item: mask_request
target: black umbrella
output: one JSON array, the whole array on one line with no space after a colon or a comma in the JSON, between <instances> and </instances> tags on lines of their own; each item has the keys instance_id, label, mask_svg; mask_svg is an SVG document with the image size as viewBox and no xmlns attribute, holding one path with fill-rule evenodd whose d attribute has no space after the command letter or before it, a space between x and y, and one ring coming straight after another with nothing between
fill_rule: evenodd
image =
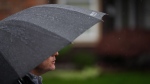
<instances>
[{"instance_id":1,"label":"black umbrella","mask_svg":"<svg viewBox=\"0 0 150 84\"><path fill-rule=\"evenodd\" d=\"M85 31L98 22L102 20L100 19L106 14L104 13L98 12L90 10L80 8L66 5L46 4L48 5L44 5L36 6L26 9L11 16L5 19L0 22L0 76L1 74L0 80L0 84L11 84L16 80L32 70L35 67L50 56L51 55L57 51L58 51L67 45L71 43L74 39L80 35Z\"/></svg>"}]
</instances>

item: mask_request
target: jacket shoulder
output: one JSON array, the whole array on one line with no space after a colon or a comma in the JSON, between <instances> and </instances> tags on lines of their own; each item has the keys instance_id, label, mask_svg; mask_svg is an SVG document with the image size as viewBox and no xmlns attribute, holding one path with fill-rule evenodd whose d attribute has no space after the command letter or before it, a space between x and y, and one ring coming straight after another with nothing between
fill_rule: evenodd
<instances>
[{"instance_id":1,"label":"jacket shoulder","mask_svg":"<svg viewBox=\"0 0 150 84\"><path fill-rule=\"evenodd\" d=\"M34 84L28 76L24 76L24 77L19 79L18 81L17 79L17 82L13 84Z\"/></svg>"}]
</instances>

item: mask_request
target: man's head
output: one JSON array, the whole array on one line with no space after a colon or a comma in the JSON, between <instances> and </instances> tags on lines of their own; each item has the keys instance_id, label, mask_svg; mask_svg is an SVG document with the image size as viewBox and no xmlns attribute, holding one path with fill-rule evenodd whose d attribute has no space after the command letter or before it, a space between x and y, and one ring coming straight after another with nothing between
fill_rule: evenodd
<instances>
[{"instance_id":1,"label":"man's head","mask_svg":"<svg viewBox=\"0 0 150 84\"><path fill-rule=\"evenodd\" d=\"M36 75L40 75L52 70L55 70L55 65L56 55L57 57L59 53L57 52L55 53L51 56L45 60L39 65L30 72Z\"/></svg>"}]
</instances>

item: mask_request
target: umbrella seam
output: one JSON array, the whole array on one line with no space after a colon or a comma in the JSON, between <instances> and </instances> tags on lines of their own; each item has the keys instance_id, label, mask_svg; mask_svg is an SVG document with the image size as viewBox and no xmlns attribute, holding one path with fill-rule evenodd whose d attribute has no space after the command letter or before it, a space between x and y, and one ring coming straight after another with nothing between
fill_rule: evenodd
<instances>
[{"instance_id":1,"label":"umbrella seam","mask_svg":"<svg viewBox=\"0 0 150 84\"><path fill-rule=\"evenodd\" d=\"M15 21L15 22L18 21L18 22L26 23L30 25L32 25L38 28L38 29L43 29L44 31L47 31L55 35L56 35L68 41L71 41L65 38L60 35L56 34L53 32L43 28L42 26L37 25L33 23L30 23L31 22L23 21L23 20L14 20L14 19L11 19L11 20L7 21L6 22L11 22L12 21L12 22ZM18 24L17 25L14 25L14 24L8 24L13 26L22 26L23 28L24 26L21 25L18 25ZM40 32L40 31L38 31L35 28L31 30L33 30L38 32ZM7 30L4 30L4 31L9 32ZM49 35L49 34L46 34L46 35ZM44 35L45 33L43 33ZM4 23L5 23L5 20ZM1 25L0 26L1 26ZM38 27L39 27L39 28ZM0 28L1 29L1 28ZM3 30L3 29L2 29ZM42 32L41 32L42 33Z\"/></svg>"}]
</instances>

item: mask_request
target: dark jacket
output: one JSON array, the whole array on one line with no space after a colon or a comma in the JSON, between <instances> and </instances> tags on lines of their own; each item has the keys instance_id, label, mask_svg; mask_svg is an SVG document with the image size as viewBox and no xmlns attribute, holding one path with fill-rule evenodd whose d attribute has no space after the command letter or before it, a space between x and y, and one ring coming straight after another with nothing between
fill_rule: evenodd
<instances>
[{"instance_id":1,"label":"dark jacket","mask_svg":"<svg viewBox=\"0 0 150 84\"><path fill-rule=\"evenodd\" d=\"M28 74L22 78L21 78L14 84L42 84L42 77L40 76L36 76L32 74L28 73L30 74Z\"/></svg>"}]
</instances>

